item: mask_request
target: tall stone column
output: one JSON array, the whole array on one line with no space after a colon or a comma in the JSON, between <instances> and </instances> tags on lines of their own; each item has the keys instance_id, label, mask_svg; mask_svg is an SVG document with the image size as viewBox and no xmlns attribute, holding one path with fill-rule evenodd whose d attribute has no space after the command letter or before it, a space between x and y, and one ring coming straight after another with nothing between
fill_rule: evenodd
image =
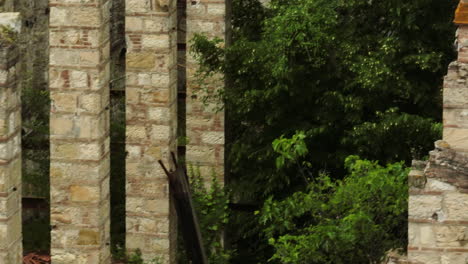
<instances>
[{"instance_id":1,"label":"tall stone column","mask_svg":"<svg viewBox=\"0 0 468 264\"><path fill-rule=\"evenodd\" d=\"M224 111L219 111L222 102L219 102L216 97L209 97L216 94L217 90L223 88L224 83L222 76L214 76L202 85L198 82L196 75L198 68L196 60L191 55L189 44L187 50L186 72L187 74L186 119L186 133L187 137L186 156L187 163L190 165L199 166L203 176L208 177L215 171L217 176L222 180L224 176ZM187 1L186 34L186 39L188 45L194 34L202 34L210 38L218 37L224 40L225 34L225 25L226 5L225 0L196 0L192 1ZM208 100L205 100L207 95Z\"/></svg>"},{"instance_id":2,"label":"tall stone column","mask_svg":"<svg viewBox=\"0 0 468 264\"><path fill-rule=\"evenodd\" d=\"M49 70L51 107L50 116L50 146L51 162L50 166L51 202L51 254L53 264L93 264L110 263L110 242L109 155L109 14L110 0L88 0L84 1L50 0L50 55Z\"/></svg>"},{"instance_id":3,"label":"tall stone column","mask_svg":"<svg viewBox=\"0 0 468 264\"><path fill-rule=\"evenodd\" d=\"M443 141L436 141L435 150L431 151L428 162L414 162L412 170L409 175L409 186L408 253L410 263L464 264L468 262L468 117L468 3L462 1L457 10L454 22L459 25L457 33L458 56L457 60L451 63L444 81L443 96Z\"/></svg>"},{"instance_id":4,"label":"tall stone column","mask_svg":"<svg viewBox=\"0 0 468 264\"><path fill-rule=\"evenodd\" d=\"M18 51L13 34L3 32L0 36L0 149L0 263L9 264L17 264L22 263L21 199L22 195L21 174L21 112L20 89L18 85L17 69L18 59ZM11 27L20 24L19 13L0 13L0 26L4 26ZM19 25L12 31L19 33Z\"/></svg>"},{"instance_id":5,"label":"tall stone column","mask_svg":"<svg viewBox=\"0 0 468 264\"><path fill-rule=\"evenodd\" d=\"M177 22L176 1L160 0L143 1L139 0L126 0L126 34L127 46L126 69L126 113L127 117L126 146L127 153L126 168L127 185L126 208L126 223L127 227L126 246L128 250L133 251L137 249L141 250L145 259L161 258L166 263L174 263L175 259L176 219L171 205L167 178L157 162L161 158L166 164L170 164L170 152L176 150L177 105L176 101L177 79L176 57L177 47Z\"/></svg>"}]
</instances>

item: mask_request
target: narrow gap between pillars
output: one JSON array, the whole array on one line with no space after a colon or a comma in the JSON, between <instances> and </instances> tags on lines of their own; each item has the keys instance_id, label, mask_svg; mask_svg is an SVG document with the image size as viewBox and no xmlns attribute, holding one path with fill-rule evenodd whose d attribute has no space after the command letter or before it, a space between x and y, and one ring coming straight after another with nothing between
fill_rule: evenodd
<instances>
[{"instance_id":1,"label":"narrow gap between pillars","mask_svg":"<svg viewBox=\"0 0 468 264\"><path fill-rule=\"evenodd\" d=\"M125 120L126 110L125 100L126 64L125 22L125 0L112 0L110 28L111 58L110 69L111 73L110 82L110 147L111 151L110 160L111 166L110 170L111 214L111 248L113 256L121 255L121 251L125 248L126 228L125 206L126 200L125 191L126 177L125 179L126 165L125 160L126 156L125 143L126 119Z\"/></svg>"}]
</instances>

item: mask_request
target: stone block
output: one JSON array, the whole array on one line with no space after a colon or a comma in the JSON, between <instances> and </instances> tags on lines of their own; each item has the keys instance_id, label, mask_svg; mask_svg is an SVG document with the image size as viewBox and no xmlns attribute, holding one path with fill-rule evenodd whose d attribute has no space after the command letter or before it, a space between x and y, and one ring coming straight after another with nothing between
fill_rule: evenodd
<instances>
[{"instance_id":1,"label":"stone block","mask_svg":"<svg viewBox=\"0 0 468 264\"><path fill-rule=\"evenodd\" d=\"M127 16L126 19L125 27L126 31L140 31L144 29L143 24L143 18L139 17L137 17Z\"/></svg>"},{"instance_id":2,"label":"stone block","mask_svg":"<svg viewBox=\"0 0 468 264\"><path fill-rule=\"evenodd\" d=\"M427 181L426 186L427 190L432 191L455 191L456 189L456 187L448 183L440 181L435 179L429 178Z\"/></svg>"},{"instance_id":3,"label":"stone block","mask_svg":"<svg viewBox=\"0 0 468 264\"><path fill-rule=\"evenodd\" d=\"M468 263L468 253L450 253L446 252L448 253L443 253L441 257L441 264L464 264Z\"/></svg>"},{"instance_id":4,"label":"stone block","mask_svg":"<svg viewBox=\"0 0 468 264\"><path fill-rule=\"evenodd\" d=\"M427 180L425 176L423 171L413 169L409 172L408 177L408 181L409 187L417 188L419 189L424 188Z\"/></svg>"},{"instance_id":5,"label":"stone block","mask_svg":"<svg viewBox=\"0 0 468 264\"><path fill-rule=\"evenodd\" d=\"M151 139L158 141L160 140L164 140L169 141L169 140L171 136L170 130L170 126L164 125L152 125L151 132Z\"/></svg>"},{"instance_id":6,"label":"stone block","mask_svg":"<svg viewBox=\"0 0 468 264\"><path fill-rule=\"evenodd\" d=\"M204 143L214 145L224 145L224 132L218 131L210 131L208 132L203 132L201 136L203 144Z\"/></svg>"},{"instance_id":7,"label":"stone block","mask_svg":"<svg viewBox=\"0 0 468 264\"><path fill-rule=\"evenodd\" d=\"M211 15L220 16L224 17L224 16L226 12L226 5L223 3L209 3L207 6L207 15Z\"/></svg>"},{"instance_id":8,"label":"stone block","mask_svg":"<svg viewBox=\"0 0 468 264\"><path fill-rule=\"evenodd\" d=\"M166 17L159 17L155 17L142 19L143 27L145 31L150 32L160 33L165 32L169 32L170 27L170 23Z\"/></svg>"},{"instance_id":9,"label":"stone block","mask_svg":"<svg viewBox=\"0 0 468 264\"><path fill-rule=\"evenodd\" d=\"M21 25L22 27L21 17L20 13L16 12L4 12L0 14L0 25L9 27L9 28L18 33L21 32Z\"/></svg>"},{"instance_id":10,"label":"stone block","mask_svg":"<svg viewBox=\"0 0 468 264\"><path fill-rule=\"evenodd\" d=\"M79 54L79 65L82 66L91 66L98 67L100 62L101 62L101 57L99 51L80 51Z\"/></svg>"},{"instance_id":11,"label":"stone block","mask_svg":"<svg viewBox=\"0 0 468 264\"><path fill-rule=\"evenodd\" d=\"M433 219L434 214L439 215L442 210L442 196L430 195L410 195L409 200L409 210L408 214L409 218L424 219L430 220Z\"/></svg>"},{"instance_id":12,"label":"stone block","mask_svg":"<svg viewBox=\"0 0 468 264\"><path fill-rule=\"evenodd\" d=\"M126 130L126 134L127 140L131 141L135 141L140 142L147 139L147 135L146 128L145 126L137 125L127 125Z\"/></svg>"},{"instance_id":13,"label":"stone block","mask_svg":"<svg viewBox=\"0 0 468 264\"><path fill-rule=\"evenodd\" d=\"M72 135L73 133L73 121L70 117L54 116L51 116L50 120L51 136L56 135Z\"/></svg>"},{"instance_id":14,"label":"stone block","mask_svg":"<svg viewBox=\"0 0 468 264\"><path fill-rule=\"evenodd\" d=\"M189 144L186 149L186 157L188 161L197 164L197 163L204 164L209 162L213 162L216 160L215 155L215 151L214 147L207 146L203 146L191 145Z\"/></svg>"},{"instance_id":15,"label":"stone block","mask_svg":"<svg viewBox=\"0 0 468 264\"><path fill-rule=\"evenodd\" d=\"M73 93L55 92L50 92L51 102L51 106L53 110L53 111L62 112L68 112L72 113L77 111L77 94Z\"/></svg>"},{"instance_id":16,"label":"stone block","mask_svg":"<svg viewBox=\"0 0 468 264\"><path fill-rule=\"evenodd\" d=\"M129 52L127 55L127 64L128 69L143 69L150 70L154 68L156 64L156 55L152 52Z\"/></svg>"},{"instance_id":17,"label":"stone block","mask_svg":"<svg viewBox=\"0 0 468 264\"><path fill-rule=\"evenodd\" d=\"M155 35L144 34L142 37L142 46L143 48L156 49L167 49L169 48L170 38L169 40L169 35L165 34Z\"/></svg>"},{"instance_id":18,"label":"stone block","mask_svg":"<svg viewBox=\"0 0 468 264\"><path fill-rule=\"evenodd\" d=\"M155 73L151 74L151 85L152 85L156 87L168 87L170 83L170 76L167 74L158 73Z\"/></svg>"},{"instance_id":19,"label":"stone block","mask_svg":"<svg viewBox=\"0 0 468 264\"><path fill-rule=\"evenodd\" d=\"M93 94L85 94L80 96L78 100L79 104L79 107L84 111L90 113L96 113L94 114L101 112L103 107L102 102L103 99L101 95L92 93Z\"/></svg>"},{"instance_id":20,"label":"stone block","mask_svg":"<svg viewBox=\"0 0 468 264\"><path fill-rule=\"evenodd\" d=\"M126 7L126 8L131 10L134 12L141 12L150 9L150 2L148 1L129 0L128 0L125 1Z\"/></svg>"},{"instance_id":21,"label":"stone block","mask_svg":"<svg viewBox=\"0 0 468 264\"><path fill-rule=\"evenodd\" d=\"M95 187L87 186L81 186L71 185L69 188L70 196L70 200L76 202L98 202L99 200L99 188Z\"/></svg>"},{"instance_id":22,"label":"stone block","mask_svg":"<svg viewBox=\"0 0 468 264\"><path fill-rule=\"evenodd\" d=\"M416 251L409 251L408 254L408 259L413 262L419 264L419 263L430 264L442 264L441 261L441 256L440 252L436 252Z\"/></svg>"},{"instance_id":23,"label":"stone block","mask_svg":"<svg viewBox=\"0 0 468 264\"><path fill-rule=\"evenodd\" d=\"M103 154L104 154L104 150L100 143L81 143L77 144L69 143L57 143L55 144L51 144L51 159L68 159L91 160L100 160Z\"/></svg>"},{"instance_id":24,"label":"stone block","mask_svg":"<svg viewBox=\"0 0 468 264\"><path fill-rule=\"evenodd\" d=\"M462 246L467 243L466 227L462 226L435 226L434 229L435 230L437 246L440 247L458 247Z\"/></svg>"},{"instance_id":25,"label":"stone block","mask_svg":"<svg viewBox=\"0 0 468 264\"><path fill-rule=\"evenodd\" d=\"M70 84L71 88L77 89L82 88L87 88L91 86L90 79L90 77L88 73L84 71L72 70L70 76Z\"/></svg>"},{"instance_id":26,"label":"stone block","mask_svg":"<svg viewBox=\"0 0 468 264\"><path fill-rule=\"evenodd\" d=\"M444 126L448 127L449 126L454 126L462 128L468 128L468 109L460 108L445 108L443 112L443 118Z\"/></svg>"},{"instance_id":27,"label":"stone block","mask_svg":"<svg viewBox=\"0 0 468 264\"><path fill-rule=\"evenodd\" d=\"M422 224L409 222L408 225L408 246L411 247L419 246L421 237L420 232L420 227L421 225Z\"/></svg>"},{"instance_id":28,"label":"stone block","mask_svg":"<svg viewBox=\"0 0 468 264\"><path fill-rule=\"evenodd\" d=\"M443 100L444 106L447 105L462 106L467 104L468 100L468 89L464 87L450 87L452 88L447 88L443 90Z\"/></svg>"},{"instance_id":29,"label":"stone block","mask_svg":"<svg viewBox=\"0 0 468 264\"><path fill-rule=\"evenodd\" d=\"M443 131L443 139L449 143L454 149L459 150L468 150L468 129L456 128L445 127Z\"/></svg>"},{"instance_id":30,"label":"stone block","mask_svg":"<svg viewBox=\"0 0 468 264\"><path fill-rule=\"evenodd\" d=\"M468 220L468 210L464 210L467 208L468 204L468 194L460 193L446 193L444 199L444 209L447 213L447 219L454 220L464 220L464 221Z\"/></svg>"},{"instance_id":31,"label":"stone block","mask_svg":"<svg viewBox=\"0 0 468 264\"><path fill-rule=\"evenodd\" d=\"M148 116L150 120L154 120L158 122L169 122L169 109L166 107L149 107L148 110Z\"/></svg>"},{"instance_id":32,"label":"stone block","mask_svg":"<svg viewBox=\"0 0 468 264\"><path fill-rule=\"evenodd\" d=\"M76 50L69 50L58 48L52 48L52 46L49 50L49 54L50 64L54 66L59 65L79 66L80 60L80 51Z\"/></svg>"},{"instance_id":33,"label":"stone block","mask_svg":"<svg viewBox=\"0 0 468 264\"><path fill-rule=\"evenodd\" d=\"M92 230L80 230L78 235L78 239L77 244L80 245L98 245L99 237L99 232Z\"/></svg>"}]
</instances>

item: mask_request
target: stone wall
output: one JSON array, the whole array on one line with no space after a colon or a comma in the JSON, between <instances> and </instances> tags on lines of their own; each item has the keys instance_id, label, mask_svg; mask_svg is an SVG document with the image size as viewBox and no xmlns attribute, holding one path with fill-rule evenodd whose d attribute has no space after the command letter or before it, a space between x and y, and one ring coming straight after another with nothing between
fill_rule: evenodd
<instances>
[{"instance_id":1,"label":"stone wall","mask_svg":"<svg viewBox=\"0 0 468 264\"><path fill-rule=\"evenodd\" d=\"M222 109L222 103L216 95L218 90L223 88L224 84L224 79L220 76L214 76L201 85L197 77L196 73L198 69L197 62L190 52L190 45L187 46L186 72L187 76L186 85L186 135L187 139L186 154L186 160L189 165L199 166L203 176L210 176L214 171L221 180L224 178L224 112ZM224 40L225 34L225 27L226 5L225 0L196 0L194 1L186 1L186 43L189 43L195 34L202 34L210 38L218 37Z\"/></svg>"},{"instance_id":2,"label":"stone wall","mask_svg":"<svg viewBox=\"0 0 468 264\"><path fill-rule=\"evenodd\" d=\"M430 152L429 161L415 163L409 177L410 190L409 207L409 234L408 257L411 263L444 264L464 264L468 259L468 213L466 209L468 205L468 163L468 157L452 148L444 141L437 141L435 150Z\"/></svg>"},{"instance_id":3,"label":"stone wall","mask_svg":"<svg viewBox=\"0 0 468 264\"><path fill-rule=\"evenodd\" d=\"M23 99L27 101L36 94L44 93L42 102L47 100L45 92L48 88L48 38L49 0L0 0L0 12L21 12L22 31L19 35L16 41L19 52L19 63L18 68L21 78L19 79L23 92ZM38 109L39 104L25 104L22 110L23 114L23 128L25 132L23 135L23 196L30 197L44 197L48 192L48 158L49 154L48 145L48 135L44 134L42 131L47 129L48 120L48 105L44 103L41 110Z\"/></svg>"},{"instance_id":4,"label":"stone wall","mask_svg":"<svg viewBox=\"0 0 468 264\"><path fill-rule=\"evenodd\" d=\"M185 52L185 47L195 33L202 33L212 37L224 37L225 2L211 0L179 2L179 13L176 0L127 1L95 0L79 1L61 0L0 0L2 10L22 10L23 34L14 43L0 42L0 263L11 264L20 263L21 251L21 115L19 83L33 85L33 89L50 90L50 177L51 255L54 264L93 264L110 263L109 134L110 87L126 91L126 247L130 252L140 248L146 260L161 257L164 263L175 263L177 233L176 228L176 216L172 205L166 176L158 164L159 158L169 164L170 152L177 152L177 127L180 122L190 142L187 146L187 160L192 164L200 166L205 175L211 175L211 169L215 169L220 179L224 174L224 113L215 111L220 102L212 99L208 108L203 105L204 94L196 84L196 61ZM223 87L223 79L218 76L209 81L207 91L214 92ZM178 97L178 91L187 89L188 97ZM177 115L178 104L183 110L181 119ZM21 71L21 80L17 78L17 71Z\"/></svg>"},{"instance_id":5,"label":"stone wall","mask_svg":"<svg viewBox=\"0 0 468 264\"><path fill-rule=\"evenodd\" d=\"M428 162L415 162L409 176L410 191L409 195L408 236L408 263L441 264L463 264L468 263L468 128L467 114L468 110L468 85L467 81L468 73L468 29L465 12L468 11L468 6L462 1L459 6L455 20L460 25L457 33L458 59L450 64L447 75L444 80L443 97L443 141L436 141L435 150L430 152L430 156Z\"/></svg>"},{"instance_id":6,"label":"stone wall","mask_svg":"<svg viewBox=\"0 0 468 264\"><path fill-rule=\"evenodd\" d=\"M21 180L21 107L20 98L21 92L18 84L17 67L19 59L18 47L13 41L17 38L1 27L0 42L0 263L11 264L21 264L22 254L21 213L21 195L22 191ZM9 26L13 22L19 21L19 13L2 13L0 16L0 26Z\"/></svg>"},{"instance_id":7,"label":"stone wall","mask_svg":"<svg viewBox=\"0 0 468 264\"><path fill-rule=\"evenodd\" d=\"M142 251L144 259L151 259L155 257L161 257L167 262L173 263L175 259L176 220L170 204L170 197L167 178L157 161L162 158L167 164L170 159L170 153L176 151L177 107L177 67L176 63L177 49L177 12L176 1L152 1L126 0L126 34L127 44L126 67L126 114L127 118L126 139L127 160L126 164L127 180L126 215L127 235L126 242L128 250L132 251L138 248Z\"/></svg>"},{"instance_id":8,"label":"stone wall","mask_svg":"<svg viewBox=\"0 0 468 264\"><path fill-rule=\"evenodd\" d=\"M110 0L90 0L85 3L65 0L50 0L50 12L49 85L51 102L50 119L50 142L51 160L50 171L51 193L51 218L52 234L51 255L54 264L87 263L110 263L110 240L109 157L109 82L110 72L109 68L110 48L109 38Z\"/></svg>"}]
</instances>

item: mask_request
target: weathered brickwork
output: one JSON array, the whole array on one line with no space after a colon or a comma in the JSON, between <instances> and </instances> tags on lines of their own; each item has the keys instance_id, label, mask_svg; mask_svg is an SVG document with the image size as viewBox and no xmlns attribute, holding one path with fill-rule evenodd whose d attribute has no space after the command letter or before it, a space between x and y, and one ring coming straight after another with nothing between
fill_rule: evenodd
<instances>
[{"instance_id":1,"label":"weathered brickwork","mask_svg":"<svg viewBox=\"0 0 468 264\"><path fill-rule=\"evenodd\" d=\"M127 216L126 221L127 229L126 246L128 250L132 251L138 248L142 251L144 259L162 258L167 263L173 263L175 259L176 220L171 208L168 184L166 176L157 162L160 158L167 163L170 159L170 152L176 152L177 104L177 67L176 63L177 49L177 10L176 1L159 0L154 1L126 0L126 36L127 44L126 67L126 114L127 118L126 135L126 142L127 158L126 165L127 189L126 206Z\"/></svg>"},{"instance_id":2,"label":"weathered brickwork","mask_svg":"<svg viewBox=\"0 0 468 264\"><path fill-rule=\"evenodd\" d=\"M21 264L22 250L21 215L21 195L22 191L21 178L21 117L20 88L18 84L17 68L19 55L18 48L15 43L10 43L4 36L0 36L0 263L5 264ZM19 13L2 13L0 16L0 26L7 26L16 23L19 19Z\"/></svg>"},{"instance_id":3,"label":"weathered brickwork","mask_svg":"<svg viewBox=\"0 0 468 264\"><path fill-rule=\"evenodd\" d=\"M444 81L443 98L443 137L444 141L436 141L435 150L430 152L430 159L426 162L415 162L409 176L410 194L409 198L408 249L408 262L416 264L468 264L468 125L467 115L468 111L468 26L460 25L457 32L458 54L458 60L451 63ZM456 21L460 22L464 19L457 10Z\"/></svg>"},{"instance_id":4,"label":"weathered brickwork","mask_svg":"<svg viewBox=\"0 0 468 264\"><path fill-rule=\"evenodd\" d=\"M16 13L14 22L7 22L15 28L21 19L28 29L15 43L0 42L0 145L0 264L20 264L22 255L21 236L21 117L19 68L25 71L32 70L32 80L40 86L48 85L51 100L50 113L50 172L51 254L53 264L97 264L110 263L110 201L109 94L111 61L110 46L117 48L112 57L115 61L125 58L125 62L114 66L113 77L120 80L119 73L125 76L126 108L126 247L130 252L140 248L146 261L157 258L164 263L175 263L177 233L176 228L177 219L171 202L167 179L157 161L161 159L170 165L170 152L177 152L177 128L180 121L189 143L186 148L186 159L191 164L200 166L204 175L210 175L213 168L221 179L224 174L224 113L215 111L220 105L212 99L207 107L202 103L205 91L214 92L223 87L221 76L214 77L207 86L197 86L196 62L185 47L196 33L225 38L225 2L209 0L178 2L184 8L178 13L177 0L125 0L125 44L119 39L123 15L111 18L111 0L60 0L22 1L0 0L2 10L26 9L22 20ZM36 21L39 29L48 28L46 35L34 33ZM123 2L114 2L113 11L123 9ZM187 97L178 98L178 87L187 92ZM177 116L178 103L182 106L182 118ZM35 12L42 13L40 22L35 20ZM22 53L23 58L20 68L18 64ZM6 21L0 14L0 24ZM119 90L123 82L113 87Z\"/></svg>"},{"instance_id":5,"label":"weathered brickwork","mask_svg":"<svg viewBox=\"0 0 468 264\"><path fill-rule=\"evenodd\" d=\"M187 51L186 69L187 74L186 119L186 134L188 142L186 148L186 159L188 164L199 166L203 175L211 175L213 168L219 178L223 180L224 172L224 111L216 111L220 109L219 101L215 98L210 99L206 105L202 100L208 95L214 95L218 89L222 89L224 83L221 76L216 76L209 80L201 87L195 74L198 68L197 63L190 51L190 47L188 44ZM186 10L186 38L187 44L193 38L194 34L202 34L212 38L216 37L224 39L225 35L225 26L226 4L224 0L197 0L193 1L186 1L187 5Z\"/></svg>"},{"instance_id":6,"label":"weathered brickwork","mask_svg":"<svg viewBox=\"0 0 468 264\"><path fill-rule=\"evenodd\" d=\"M51 248L52 260L54 264L89 263L110 263L109 215L110 211L109 186L109 40L110 0L88 0L84 1L50 0L50 8L49 85L51 102L50 121L50 140L51 162L50 166L52 243Z\"/></svg>"},{"instance_id":7,"label":"weathered brickwork","mask_svg":"<svg viewBox=\"0 0 468 264\"><path fill-rule=\"evenodd\" d=\"M411 263L440 264L465 264L468 260L468 214L466 209L468 204L468 156L454 149L445 141L437 141L435 150L430 152L430 157L428 161L414 164L409 176L410 191L409 204L409 234L408 257Z\"/></svg>"}]
</instances>

